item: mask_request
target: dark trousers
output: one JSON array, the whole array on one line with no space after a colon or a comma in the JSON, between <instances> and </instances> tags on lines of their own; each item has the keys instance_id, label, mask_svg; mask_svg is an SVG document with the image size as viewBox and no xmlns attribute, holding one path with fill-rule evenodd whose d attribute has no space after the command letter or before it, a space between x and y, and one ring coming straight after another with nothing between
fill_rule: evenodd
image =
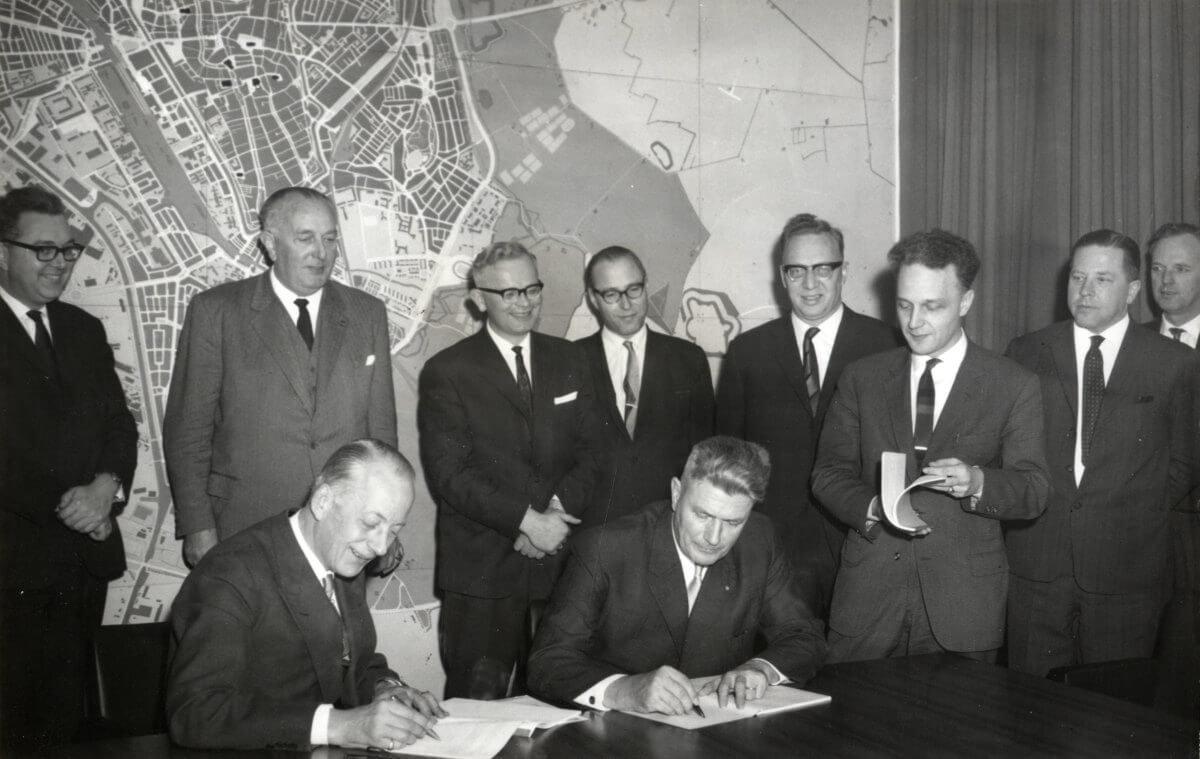
<instances>
[{"instance_id":1,"label":"dark trousers","mask_svg":"<svg viewBox=\"0 0 1200 759\"><path fill-rule=\"evenodd\" d=\"M443 595L439 627L439 643L446 675L445 698L463 697L487 700L508 696L512 682L514 693L523 692L524 668L529 654L531 601L522 594L496 599L475 597L446 591Z\"/></svg>"},{"instance_id":2,"label":"dark trousers","mask_svg":"<svg viewBox=\"0 0 1200 759\"><path fill-rule=\"evenodd\" d=\"M1145 592L1109 595L1085 591L1069 576L1046 582L1034 581L1011 575L1008 602L1008 662L1011 669L1044 677L1049 670L1058 667L1153 656L1159 623L1165 604L1165 591L1156 589Z\"/></svg>"},{"instance_id":3,"label":"dark trousers","mask_svg":"<svg viewBox=\"0 0 1200 759\"><path fill-rule=\"evenodd\" d=\"M107 584L77 567L62 567L51 586L41 588L20 588L8 582L0 594L0 757L19 757L69 742L84 720L92 639L102 619Z\"/></svg>"}]
</instances>

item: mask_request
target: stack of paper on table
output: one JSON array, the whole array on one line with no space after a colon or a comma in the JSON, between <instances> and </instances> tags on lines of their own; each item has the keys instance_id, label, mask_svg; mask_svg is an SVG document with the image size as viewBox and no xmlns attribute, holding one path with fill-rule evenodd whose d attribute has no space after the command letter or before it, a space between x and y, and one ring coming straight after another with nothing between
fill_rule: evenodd
<instances>
[{"instance_id":1,"label":"stack of paper on table","mask_svg":"<svg viewBox=\"0 0 1200 759\"><path fill-rule=\"evenodd\" d=\"M407 746L394 749L393 754L412 754L451 759L490 759L500 752L514 734L529 735L533 730L552 727L569 722L586 719L580 711L555 708L527 696L503 700L489 701L455 698L442 702L442 707L450 715L439 719L435 728L441 740L423 738Z\"/></svg>"},{"instance_id":2,"label":"stack of paper on table","mask_svg":"<svg viewBox=\"0 0 1200 759\"><path fill-rule=\"evenodd\" d=\"M830 703L832 697L784 685L768 686L762 698L746 702L742 709L737 709L732 693L727 700L724 708L718 707L718 697L715 692L700 697L699 704L706 717L701 717L693 713L678 716L655 713L630 713L636 716L692 730L751 717L761 716ZM691 678L692 685L699 690L714 677Z\"/></svg>"}]
</instances>

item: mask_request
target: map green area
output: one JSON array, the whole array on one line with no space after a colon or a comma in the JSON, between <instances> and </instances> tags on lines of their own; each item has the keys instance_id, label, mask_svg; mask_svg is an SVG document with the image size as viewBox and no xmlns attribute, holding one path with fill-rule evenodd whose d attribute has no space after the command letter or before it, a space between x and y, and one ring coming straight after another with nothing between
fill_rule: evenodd
<instances>
[{"instance_id":1,"label":"map green area","mask_svg":"<svg viewBox=\"0 0 1200 759\"><path fill-rule=\"evenodd\" d=\"M541 330L576 338L596 328L583 303L582 269L590 251L620 243L641 253L647 264L653 328L697 341L716 365L730 338L778 314L770 255L773 238L787 216L806 209L844 226L851 278L871 268L852 252L886 250L894 222L893 6L890 0L720 0L587 0L542 2L451 0L0 0L0 175L6 188L36 182L62 194L91 246L64 298L103 318L139 428L141 450L131 501L119 520L130 568L110 589L106 623L163 619L184 575L159 437L178 331L190 298L207 287L260 272L256 209L269 192L287 185L314 185L335 197L345 245L335 276L380 297L388 306L403 452L416 463L416 378L425 359L478 327L463 307L464 275L472 255L494 239L519 239L536 252L547 288ZM406 531L406 565L372 594L377 610L414 609L414 626L432 638L433 505L422 490ZM866 285L850 298L873 310Z\"/></svg>"}]
</instances>

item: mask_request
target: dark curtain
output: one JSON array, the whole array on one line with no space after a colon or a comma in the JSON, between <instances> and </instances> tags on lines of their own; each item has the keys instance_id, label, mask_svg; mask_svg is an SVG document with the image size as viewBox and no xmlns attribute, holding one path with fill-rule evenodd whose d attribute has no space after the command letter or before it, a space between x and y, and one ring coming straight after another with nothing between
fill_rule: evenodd
<instances>
[{"instance_id":1,"label":"dark curtain","mask_svg":"<svg viewBox=\"0 0 1200 759\"><path fill-rule=\"evenodd\" d=\"M1165 221L1200 221L1200 0L900 0L900 83L901 225L903 234L939 225L975 243L984 262L967 331L982 344L1002 352L1011 338L1066 317L1064 264L1072 241L1086 231L1106 226L1124 232L1142 244ZM1134 306L1135 319L1152 317L1145 301Z\"/></svg>"}]
</instances>

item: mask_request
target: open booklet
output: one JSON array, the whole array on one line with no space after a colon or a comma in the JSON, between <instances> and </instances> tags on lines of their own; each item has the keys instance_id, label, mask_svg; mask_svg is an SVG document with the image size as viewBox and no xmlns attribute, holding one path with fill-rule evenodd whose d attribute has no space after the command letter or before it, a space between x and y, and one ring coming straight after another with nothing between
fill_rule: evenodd
<instances>
[{"instance_id":1,"label":"open booklet","mask_svg":"<svg viewBox=\"0 0 1200 759\"><path fill-rule=\"evenodd\" d=\"M742 709L738 709L732 696L727 699L725 708L718 707L718 698L715 692L700 697L700 707L704 713L704 717L691 713L683 715L669 715L658 713L629 713L639 717L692 730L733 721L830 703L831 696L808 691L786 685L768 686L763 698L746 702ZM692 686L698 691L714 677L691 678Z\"/></svg>"},{"instance_id":2,"label":"open booklet","mask_svg":"<svg viewBox=\"0 0 1200 759\"><path fill-rule=\"evenodd\" d=\"M939 475L922 475L906 486L907 459L905 453L893 452L883 452L881 462L881 494L880 498L883 512L888 523L905 532L913 533L929 527L912 508L909 492L913 489L944 481L946 477Z\"/></svg>"},{"instance_id":3,"label":"open booklet","mask_svg":"<svg viewBox=\"0 0 1200 759\"><path fill-rule=\"evenodd\" d=\"M535 729L543 729L574 721L586 719L580 711L556 708L526 696L496 701L485 701L457 698L442 701L442 706L449 716L440 719L435 727L440 739L422 738L410 745L393 749L393 754L410 754L451 759L489 759L499 753L514 735L527 736Z\"/></svg>"}]
</instances>

